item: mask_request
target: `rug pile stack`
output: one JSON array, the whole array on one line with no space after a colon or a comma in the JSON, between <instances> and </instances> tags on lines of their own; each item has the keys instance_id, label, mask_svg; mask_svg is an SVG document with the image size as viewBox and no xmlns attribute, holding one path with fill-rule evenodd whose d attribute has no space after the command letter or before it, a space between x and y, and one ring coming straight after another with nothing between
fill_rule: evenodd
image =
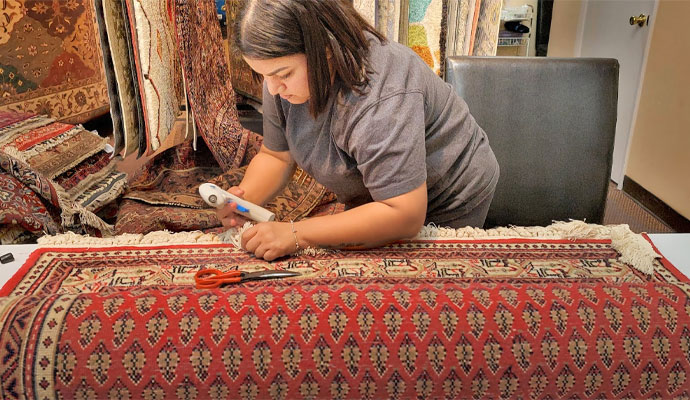
<instances>
[{"instance_id":1,"label":"rug pile stack","mask_svg":"<svg viewBox=\"0 0 690 400\"><path fill-rule=\"evenodd\" d=\"M0 209L0 239L3 244L25 241L44 234L54 234L69 230L84 233L107 234L113 232L112 227L95 214L123 193L127 183L127 175L117 170L112 158L112 150L105 139L81 126L62 123L45 116L0 111L0 176L2 201Z\"/></svg>"}]
</instances>

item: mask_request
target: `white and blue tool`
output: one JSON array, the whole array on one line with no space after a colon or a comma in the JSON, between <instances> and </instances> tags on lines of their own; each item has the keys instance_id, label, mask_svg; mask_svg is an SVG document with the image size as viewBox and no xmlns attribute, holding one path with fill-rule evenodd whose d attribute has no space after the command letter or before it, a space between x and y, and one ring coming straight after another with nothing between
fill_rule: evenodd
<instances>
[{"instance_id":1,"label":"white and blue tool","mask_svg":"<svg viewBox=\"0 0 690 400\"><path fill-rule=\"evenodd\" d=\"M240 198L226 191L211 183L205 183L200 185L199 192L204 201L212 207L221 208L227 204L233 202L237 204L237 212L241 215L258 222L266 222L275 220L275 214L264 208L255 204Z\"/></svg>"}]
</instances>

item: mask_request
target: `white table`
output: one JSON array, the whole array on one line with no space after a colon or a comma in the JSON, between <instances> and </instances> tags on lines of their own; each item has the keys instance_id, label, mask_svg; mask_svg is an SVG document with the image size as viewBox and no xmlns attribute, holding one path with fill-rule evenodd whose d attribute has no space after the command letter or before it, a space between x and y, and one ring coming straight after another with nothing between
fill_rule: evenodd
<instances>
[{"instance_id":1,"label":"white table","mask_svg":"<svg viewBox=\"0 0 690 400\"><path fill-rule=\"evenodd\" d=\"M649 234L650 239L662 254L679 270L686 276L690 278L690 233L684 234L670 233L668 234ZM4 285L24 263L32 251L33 251L39 246L35 245L4 245L0 247L0 255L10 252L13 254L15 261L7 264L0 264L0 288Z\"/></svg>"},{"instance_id":2,"label":"white table","mask_svg":"<svg viewBox=\"0 0 690 400\"><path fill-rule=\"evenodd\" d=\"M0 245L0 255L3 255L7 253L12 253L14 260L13 262L6 264L0 264L0 288L5 284L24 263L33 251L38 248L38 245Z\"/></svg>"},{"instance_id":3,"label":"white table","mask_svg":"<svg viewBox=\"0 0 690 400\"><path fill-rule=\"evenodd\" d=\"M665 233L661 234L647 234L659 251L682 273L687 277L690 277L690 233Z\"/></svg>"}]
</instances>

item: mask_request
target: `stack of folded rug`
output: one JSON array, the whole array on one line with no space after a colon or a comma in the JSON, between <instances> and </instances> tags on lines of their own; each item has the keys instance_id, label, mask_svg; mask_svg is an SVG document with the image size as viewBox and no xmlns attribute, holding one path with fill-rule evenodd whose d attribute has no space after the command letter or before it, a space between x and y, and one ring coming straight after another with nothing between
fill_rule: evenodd
<instances>
[{"instance_id":1,"label":"stack of folded rug","mask_svg":"<svg viewBox=\"0 0 690 400\"><path fill-rule=\"evenodd\" d=\"M121 195L127 183L126 174L117 171L106 139L79 126L57 122L47 117L22 113L0 112L0 196L2 200L0 207L0 238L3 244L26 240L44 233L55 234L66 230L99 234L112 233L112 228L95 213Z\"/></svg>"}]
</instances>

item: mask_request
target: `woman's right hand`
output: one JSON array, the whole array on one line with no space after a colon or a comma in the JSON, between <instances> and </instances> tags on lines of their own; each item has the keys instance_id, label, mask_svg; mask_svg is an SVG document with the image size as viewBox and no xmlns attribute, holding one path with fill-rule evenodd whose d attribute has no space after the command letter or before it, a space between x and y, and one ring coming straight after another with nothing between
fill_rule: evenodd
<instances>
[{"instance_id":1,"label":"woman's right hand","mask_svg":"<svg viewBox=\"0 0 690 400\"><path fill-rule=\"evenodd\" d=\"M224 227L229 228L241 226L248 220L243 216L237 212L237 204L234 202L230 202L223 207L216 210L216 213L221 222ZM244 198L244 190L237 186L233 186L226 191L240 198Z\"/></svg>"}]
</instances>

